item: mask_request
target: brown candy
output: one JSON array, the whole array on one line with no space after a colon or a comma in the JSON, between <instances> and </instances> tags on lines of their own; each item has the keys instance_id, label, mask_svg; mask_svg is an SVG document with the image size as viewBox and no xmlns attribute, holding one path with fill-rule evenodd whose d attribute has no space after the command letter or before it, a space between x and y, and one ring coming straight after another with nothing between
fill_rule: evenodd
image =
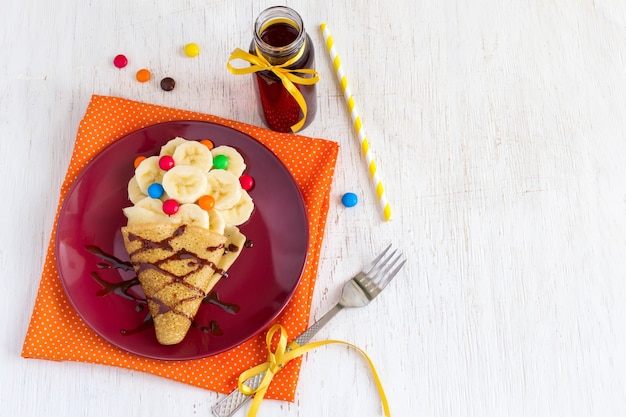
<instances>
[{"instance_id":1,"label":"brown candy","mask_svg":"<svg viewBox=\"0 0 626 417\"><path fill-rule=\"evenodd\" d=\"M171 91L174 89L175 85L175 80L170 77L166 77L161 80L160 84L161 88L165 91Z\"/></svg>"}]
</instances>

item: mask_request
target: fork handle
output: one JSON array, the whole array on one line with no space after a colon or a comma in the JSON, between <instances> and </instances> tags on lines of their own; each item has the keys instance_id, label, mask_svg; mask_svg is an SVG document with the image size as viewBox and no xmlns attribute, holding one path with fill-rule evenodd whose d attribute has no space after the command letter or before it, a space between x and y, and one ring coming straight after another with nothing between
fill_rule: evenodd
<instances>
[{"instance_id":1,"label":"fork handle","mask_svg":"<svg viewBox=\"0 0 626 417\"><path fill-rule=\"evenodd\" d=\"M230 417L253 397L242 393L239 389L234 389L225 397L218 401L212 409L213 415L217 417ZM345 307L338 303L293 341L299 345L305 344L340 311ZM244 383L251 388L256 389L260 384L265 374L261 373L251 378L247 379Z\"/></svg>"}]
</instances>

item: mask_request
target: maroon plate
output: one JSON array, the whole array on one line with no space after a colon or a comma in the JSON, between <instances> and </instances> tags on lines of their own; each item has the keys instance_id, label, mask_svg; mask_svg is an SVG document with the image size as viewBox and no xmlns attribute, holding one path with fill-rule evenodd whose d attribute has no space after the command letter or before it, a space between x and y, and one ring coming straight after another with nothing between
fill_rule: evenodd
<instances>
[{"instance_id":1,"label":"maroon plate","mask_svg":"<svg viewBox=\"0 0 626 417\"><path fill-rule=\"evenodd\" d=\"M86 166L69 191L62 207L57 225L55 251L61 281L73 306L85 322L102 337L119 348L138 355L163 360L182 360L202 358L222 352L240 344L266 328L283 309L294 293L306 262L308 242L308 222L303 199L293 178L279 159L262 144L244 133L222 125L198 121L183 121L158 124L133 132L107 147ZM141 288L137 285L134 272L126 268L128 260L120 230L127 221L121 209L131 204L127 198L127 183L134 174L133 159L140 155L150 156L158 154L162 145L176 136L194 140L210 138L217 145L229 145L239 150L247 164L246 172L255 179L255 186L250 192L256 207L249 221L239 228L253 245L246 248L230 270L227 278L222 279L202 305L188 334L182 342L173 346L163 346L157 342ZM125 291L120 283L129 286Z\"/></svg>"}]
</instances>

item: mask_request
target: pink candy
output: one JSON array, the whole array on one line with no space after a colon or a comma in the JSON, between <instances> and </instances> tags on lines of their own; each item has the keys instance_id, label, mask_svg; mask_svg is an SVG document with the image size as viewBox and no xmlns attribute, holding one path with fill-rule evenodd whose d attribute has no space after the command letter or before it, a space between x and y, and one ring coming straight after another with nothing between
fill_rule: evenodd
<instances>
[{"instance_id":1,"label":"pink candy","mask_svg":"<svg viewBox=\"0 0 626 417\"><path fill-rule=\"evenodd\" d=\"M116 67L121 69L122 68L126 67L128 63L128 60L126 56L122 54L120 54L116 56L115 57L113 61L113 62L115 66Z\"/></svg>"}]
</instances>

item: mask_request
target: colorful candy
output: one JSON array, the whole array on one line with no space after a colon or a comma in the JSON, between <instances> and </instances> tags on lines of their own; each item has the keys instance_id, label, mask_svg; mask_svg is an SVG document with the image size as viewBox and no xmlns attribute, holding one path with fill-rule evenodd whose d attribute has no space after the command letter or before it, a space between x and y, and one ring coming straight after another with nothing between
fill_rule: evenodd
<instances>
[{"instance_id":1,"label":"colorful candy","mask_svg":"<svg viewBox=\"0 0 626 417\"><path fill-rule=\"evenodd\" d=\"M171 91L174 89L175 85L175 80L170 77L166 77L161 80L160 84L161 88L165 91Z\"/></svg>"},{"instance_id":2,"label":"colorful candy","mask_svg":"<svg viewBox=\"0 0 626 417\"><path fill-rule=\"evenodd\" d=\"M176 200L170 199L163 202L163 212L168 215L173 215L177 213L179 209L179 204Z\"/></svg>"},{"instance_id":3,"label":"colorful candy","mask_svg":"<svg viewBox=\"0 0 626 417\"><path fill-rule=\"evenodd\" d=\"M163 196L164 192L164 189L162 185L158 183L153 183L148 187L147 191L149 196L153 198L157 199Z\"/></svg>"},{"instance_id":4,"label":"colorful candy","mask_svg":"<svg viewBox=\"0 0 626 417\"><path fill-rule=\"evenodd\" d=\"M126 56L122 54L118 54L120 55L115 56L113 62L115 67L120 68L120 69L126 67L127 63L128 65L128 60Z\"/></svg>"},{"instance_id":5,"label":"colorful candy","mask_svg":"<svg viewBox=\"0 0 626 417\"><path fill-rule=\"evenodd\" d=\"M251 175L244 174L239 177L240 184L242 188L243 189L247 191L251 190L254 186L254 179Z\"/></svg>"},{"instance_id":6,"label":"colorful candy","mask_svg":"<svg viewBox=\"0 0 626 417\"><path fill-rule=\"evenodd\" d=\"M214 144L211 140L207 139L204 139L199 142L206 146L210 150L214 148Z\"/></svg>"},{"instance_id":7,"label":"colorful candy","mask_svg":"<svg viewBox=\"0 0 626 417\"><path fill-rule=\"evenodd\" d=\"M198 205L204 210L209 211L213 209L215 205L215 198L209 195L205 195L201 197L200 197L198 201Z\"/></svg>"},{"instance_id":8,"label":"colorful candy","mask_svg":"<svg viewBox=\"0 0 626 417\"><path fill-rule=\"evenodd\" d=\"M353 207L358 203L358 199L357 195L351 192L348 192L343 195L341 200L343 205L346 207Z\"/></svg>"},{"instance_id":9,"label":"colorful candy","mask_svg":"<svg viewBox=\"0 0 626 417\"><path fill-rule=\"evenodd\" d=\"M144 156L137 156L134 161L134 167L135 169L140 165L142 161L146 159L146 157Z\"/></svg>"},{"instance_id":10,"label":"colorful candy","mask_svg":"<svg viewBox=\"0 0 626 417\"><path fill-rule=\"evenodd\" d=\"M137 71L136 76L137 81L144 83L145 82L149 81L151 77L151 75L150 71L144 68Z\"/></svg>"},{"instance_id":11,"label":"colorful candy","mask_svg":"<svg viewBox=\"0 0 626 417\"><path fill-rule=\"evenodd\" d=\"M167 171L169 170L175 166L175 162L172 156L166 155L165 155L160 158L159 159L159 166L162 170Z\"/></svg>"},{"instance_id":12,"label":"colorful candy","mask_svg":"<svg viewBox=\"0 0 626 417\"><path fill-rule=\"evenodd\" d=\"M219 169L227 169L228 167L229 160L227 156L222 154L214 156L213 160L213 164L214 168Z\"/></svg>"},{"instance_id":13,"label":"colorful candy","mask_svg":"<svg viewBox=\"0 0 626 417\"><path fill-rule=\"evenodd\" d=\"M200 52L200 48L197 44L193 43L189 43L184 46L184 53L189 57L196 57Z\"/></svg>"}]
</instances>

